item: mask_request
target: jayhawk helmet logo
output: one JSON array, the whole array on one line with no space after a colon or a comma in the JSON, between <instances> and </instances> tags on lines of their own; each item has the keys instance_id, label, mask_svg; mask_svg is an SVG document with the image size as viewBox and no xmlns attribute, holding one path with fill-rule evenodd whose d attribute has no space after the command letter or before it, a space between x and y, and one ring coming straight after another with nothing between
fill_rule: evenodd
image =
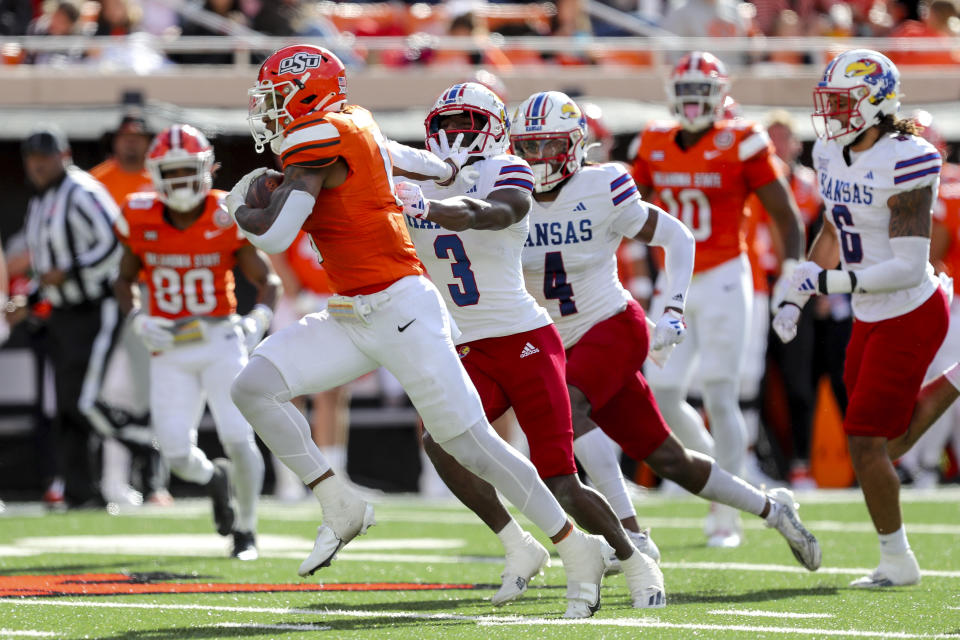
<instances>
[{"instance_id":1,"label":"jayhawk helmet logo","mask_svg":"<svg viewBox=\"0 0 960 640\"><path fill-rule=\"evenodd\" d=\"M885 71L877 61L862 58L847 65L844 71L845 77L852 78L858 77L868 84L877 87L877 91L871 92L869 99L870 103L875 105L886 99L896 98L896 89L897 79L891 70Z\"/></svg>"}]
</instances>

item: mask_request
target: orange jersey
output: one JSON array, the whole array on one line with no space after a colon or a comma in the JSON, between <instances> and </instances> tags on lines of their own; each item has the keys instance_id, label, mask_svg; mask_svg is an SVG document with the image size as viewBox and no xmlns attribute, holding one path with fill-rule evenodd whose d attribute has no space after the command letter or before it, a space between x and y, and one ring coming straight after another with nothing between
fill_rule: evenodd
<instances>
[{"instance_id":1,"label":"orange jersey","mask_svg":"<svg viewBox=\"0 0 960 640\"><path fill-rule=\"evenodd\" d=\"M232 269L236 264L235 252L248 243L220 203L226 193L214 189L207 197L203 215L186 229L177 229L166 218L165 207L154 192L140 193L129 196L114 226L118 236L142 262L142 272L150 293L150 314L173 319L191 316L226 316L236 311L235 283Z\"/></svg>"},{"instance_id":2,"label":"orange jersey","mask_svg":"<svg viewBox=\"0 0 960 640\"><path fill-rule=\"evenodd\" d=\"M115 159L110 158L90 170L91 175L103 184L119 207L123 206L128 195L139 192L151 191L154 189L149 172L145 169L139 172L128 172L122 169Z\"/></svg>"},{"instance_id":3,"label":"orange jersey","mask_svg":"<svg viewBox=\"0 0 960 640\"><path fill-rule=\"evenodd\" d=\"M960 181L941 182L939 189L938 200L934 208L934 223L944 226L949 234L950 240L946 253L942 258L946 271L954 280L954 288L955 294L960 292Z\"/></svg>"},{"instance_id":4,"label":"orange jersey","mask_svg":"<svg viewBox=\"0 0 960 640\"><path fill-rule=\"evenodd\" d=\"M739 120L718 121L691 149L683 150L675 141L681 130L678 124L671 122L656 122L649 124L640 137L638 150L633 163L633 176L638 185L653 187L659 204L671 214L680 219L691 231L696 241L695 273L706 270L732 259L746 250L743 226L746 199L751 192L777 178L780 174L772 159L774 155L772 144L764 131L757 125Z\"/></svg>"},{"instance_id":5,"label":"orange jersey","mask_svg":"<svg viewBox=\"0 0 960 640\"><path fill-rule=\"evenodd\" d=\"M310 235L301 230L296 239L286 251L285 256L290 266L302 288L317 294L328 294L332 293L326 271L320 261L320 256L313 246Z\"/></svg>"},{"instance_id":6,"label":"orange jersey","mask_svg":"<svg viewBox=\"0 0 960 640\"><path fill-rule=\"evenodd\" d=\"M284 168L293 165L310 168L328 166L341 157L350 168L344 184L332 189L323 189L317 198L313 212L303 225L303 230L311 235L320 254L333 291L341 294L369 293L382 289L405 276L423 274L423 269L407 231L401 208L393 192L392 165L382 134L368 110L351 104L339 112L325 112L303 116L293 121L285 130L280 156Z\"/></svg>"}]
</instances>

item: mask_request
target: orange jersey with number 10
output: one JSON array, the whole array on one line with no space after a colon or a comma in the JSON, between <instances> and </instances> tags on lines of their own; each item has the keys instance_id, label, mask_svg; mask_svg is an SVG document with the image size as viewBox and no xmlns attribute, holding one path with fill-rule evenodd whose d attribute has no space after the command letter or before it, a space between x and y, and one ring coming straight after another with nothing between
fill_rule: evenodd
<instances>
[{"instance_id":1,"label":"orange jersey with number 10","mask_svg":"<svg viewBox=\"0 0 960 640\"><path fill-rule=\"evenodd\" d=\"M320 254L333 292L349 295L375 292L406 276L423 274L423 269L407 231L401 208L394 194L392 179L392 164L382 135L368 110L350 104L340 112L323 112L303 116L293 121L285 130L280 156L284 168L293 165L308 168L318 168L330 165L340 158L349 166L349 173L344 183L337 188L321 190L312 213L302 227L310 234Z\"/></svg>"},{"instance_id":2,"label":"orange jersey with number 10","mask_svg":"<svg viewBox=\"0 0 960 640\"><path fill-rule=\"evenodd\" d=\"M150 314L173 319L194 316L226 316L236 311L235 283L233 271L236 261L235 252L248 243L220 203L226 192L214 190L207 195L203 214L186 229L178 229L169 222L164 213L165 206L154 192L135 193L128 197L115 224L115 230L119 238L141 260L150 295Z\"/></svg>"},{"instance_id":3,"label":"orange jersey with number 10","mask_svg":"<svg viewBox=\"0 0 960 640\"><path fill-rule=\"evenodd\" d=\"M773 148L768 136L759 126L748 122L723 120L718 122L689 149L681 149L676 141L681 128L674 122L655 122L647 126L640 138L637 154L633 162L633 175L637 184L653 187L659 204L668 212L682 221L691 231L696 241L695 272L702 272L734 258L746 250L744 231L745 202L751 192L777 178L780 174L773 160Z\"/></svg>"}]
</instances>

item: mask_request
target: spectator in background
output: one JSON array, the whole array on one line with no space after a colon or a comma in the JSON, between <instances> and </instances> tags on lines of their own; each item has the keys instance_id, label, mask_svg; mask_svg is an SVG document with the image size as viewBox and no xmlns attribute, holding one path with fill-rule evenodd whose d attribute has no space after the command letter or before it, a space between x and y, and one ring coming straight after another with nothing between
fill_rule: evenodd
<instances>
[{"instance_id":1,"label":"spectator in background","mask_svg":"<svg viewBox=\"0 0 960 640\"><path fill-rule=\"evenodd\" d=\"M950 47L950 39L960 36L960 19L956 0L924 0L919 7L921 20L906 20L895 28L889 35L896 38L924 38L944 41L942 48L935 51L891 51L887 53L895 65L960 65L960 51Z\"/></svg>"},{"instance_id":2,"label":"spectator in background","mask_svg":"<svg viewBox=\"0 0 960 640\"><path fill-rule=\"evenodd\" d=\"M140 6L132 0L100 0L100 12L98 17L96 30L94 35L101 36L105 35L114 36L128 35L136 31L141 13Z\"/></svg>"},{"instance_id":3,"label":"spectator in background","mask_svg":"<svg viewBox=\"0 0 960 640\"><path fill-rule=\"evenodd\" d=\"M31 22L27 30L27 35L72 36L79 30L80 14L79 10L73 2L63 1L54 6L53 10L43 14ZM33 64L44 64L53 65L79 62L83 57L84 53L82 49L74 49L66 52L32 52L27 55L26 61Z\"/></svg>"},{"instance_id":4,"label":"spectator in background","mask_svg":"<svg viewBox=\"0 0 960 640\"><path fill-rule=\"evenodd\" d=\"M666 14L659 26L678 36L693 37L742 37L748 35L750 28L743 9L747 5L739 0L686 0L681 4L673 6ZM722 57L729 62L734 62L735 54L728 52ZM677 52L671 56L671 60L679 60L684 52Z\"/></svg>"},{"instance_id":5,"label":"spectator in background","mask_svg":"<svg viewBox=\"0 0 960 640\"><path fill-rule=\"evenodd\" d=\"M142 114L132 111L123 116L118 127L110 136L111 156L103 162L91 169L90 173L106 187L118 207L122 206L128 194L153 189L149 172L145 167L144 160L152 136Z\"/></svg>"}]
</instances>

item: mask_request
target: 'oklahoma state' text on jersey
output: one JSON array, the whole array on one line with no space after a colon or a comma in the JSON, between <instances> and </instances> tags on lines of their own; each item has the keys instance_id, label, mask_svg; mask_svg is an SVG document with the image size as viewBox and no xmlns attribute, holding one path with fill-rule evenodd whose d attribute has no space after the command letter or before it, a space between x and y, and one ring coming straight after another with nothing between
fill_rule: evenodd
<instances>
[{"instance_id":1,"label":"'oklahoma state' text on jersey","mask_svg":"<svg viewBox=\"0 0 960 640\"><path fill-rule=\"evenodd\" d=\"M405 276L423 274L423 269L406 229L402 211L393 193L392 164L379 128L368 111L358 106L349 105L340 112L324 112L303 116L295 120L286 128L280 158L284 168L293 165L308 168L325 167L342 158L349 167L348 177L340 187L321 190L312 213L303 225L303 230L309 233L321 255L333 291L348 295L378 291Z\"/></svg>"},{"instance_id":2,"label":"'oklahoma state' text on jersey","mask_svg":"<svg viewBox=\"0 0 960 640\"><path fill-rule=\"evenodd\" d=\"M640 137L638 150L633 163L633 176L638 185L652 186L662 207L683 222L691 231L696 241L695 273L704 271L734 258L746 250L743 229L745 200L751 192L777 178L780 174L773 161L773 148L768 136L759 126L748 122L723 120L718 122L689 149L683 151L676 141L682 127L673 122L656 122L649 124Z\"/></svg>"},{"instance_id":3,"label":"'oklahoma state' text on jersey","mask_svg":"<svg viewBox=\"0 0 960 640\"><path fill-rule=\"evenodd\" d=\"M173 226L164 215L165 206L154 192L135 193L128 197L115 224L117 235L142 262L144 275L150 292L150 314L173 319L191 316L226 316L236 311L235 282L232 270L236 263L235 252L248 243L220 203L226 192L213 189L205 200L203 213L193 224L182 230Z\"/></svg>"}]
</instances>

